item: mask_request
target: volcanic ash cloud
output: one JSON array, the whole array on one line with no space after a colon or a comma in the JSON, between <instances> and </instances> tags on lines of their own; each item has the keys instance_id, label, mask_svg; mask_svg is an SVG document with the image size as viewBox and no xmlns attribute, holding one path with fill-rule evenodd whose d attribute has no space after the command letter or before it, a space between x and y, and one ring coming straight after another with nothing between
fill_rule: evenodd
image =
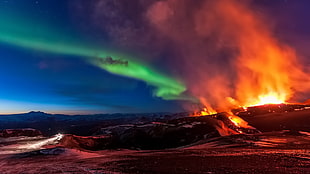
<instances>
[{"instance_id":1,"label":"volcanic ash cloud","mask_svg":"<svg viewBox=\"0 0 310 174\"><path fill-rule=\"evenodd\" d=\"M190 93L200 100L206 107L213 108L218 111L224 111L234 107L249 106L271 103L282 103L288 101L297 92L310 90L308 74L303 71L304 68L299 64L294 49L279 41L274 35L265 16L258 12L253 3L249 1L220 0L218 1L199 1L195 2L183 0L179 1L173 0L155 2L148 10L146 15L156 31L164 35L171 40L175 47L174 60L180 64L176 69L183 77L189 89Z\"/></svg>"}]
</instances>

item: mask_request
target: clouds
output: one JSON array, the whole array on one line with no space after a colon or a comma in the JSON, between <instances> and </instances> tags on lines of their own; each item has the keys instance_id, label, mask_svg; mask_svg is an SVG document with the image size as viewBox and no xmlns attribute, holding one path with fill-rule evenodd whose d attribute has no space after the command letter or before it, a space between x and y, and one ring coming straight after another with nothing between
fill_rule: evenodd
<instances>
[{"instance_id":1,"label":"clouds","mask_svg":"<svg viewBox=\"0 0 310 174\"><path fill-rule=\"evenodd\" d=\"M146 60L164 67L166 71L183 80L188 88L188 92L198 98L205 98L202 100L211 103L214 107L223 109L232 104L230 99L235 98L241 103L247 103L247 98L257 98L258 93L267 93L274 90L280 93L287 91L287 99L291 96L291 88L299 88L299 82L290 74L298 74L305 80L305 76L297 69L303 69L295 59L294 51L278 39L274 31L276 27L269 19L266 7L257 1L221 0L217 1L207 0L153 0L149 1L139 0L128 1L114 0L105 0L99 1L93 0L90 9L91 16L90 20L92 25L99 28L102 32L106 33L115 47L146 55ZM295 73L288 73L288 79L280 79L273 74L286 73L283 69L289 69ZM274 59L273 55L286 58L287 63L281 59ZM257 87L257 91L249 90L254 83ZM265 62L268 70L264 71L261 62ZM287 66L289 61L292 66ZM281 4L286 2L277 2Z\"/></svg>"},{"instance_id":2,"label":"clouds","mask_svg":"<svg viewBox=\"0 0 310 174\"><path fill-rule=\"evenodd\" d=\"M286 38L281 29L289 24L283 23L284 27L270 26L268 13L274 9L279 8L278 3L272 2L273 6L269 7L262 5L258 1L210 0L91 0L77 0L75 1L60 1L50 8L49 2L45 2L40 11L37 15L35 9L26 11L40 17L55 20L47 25L38 18L27 18L27 14L20 16L12 9L8 15L0 15L4 19L0 27L1 31L0 38L3 43L26 48L33 51L33 55L25 55L16 62L7 64L30 73L26 76L35 81L37 85L33 91L39 90L52 92L67 102L80 106L84 105L96 107L135 110L149 108L153 104L153 108L166 108L170 105L158 98L152 96L151 90L155 90L155 95L160 97L167 96L172 100L187 88L186 94L190 94L217 107L224 107L227 103L225 97L238 97L236 90L240 84L240 74L249 74L244 79L249 82L248 89L259 81L258 74L263 74L265 80L268 74L262 71L271 61L270 54L266 54L270 48L276 48L276 53L282 57L291 56L293 51L282 52L287 45L282 41ZM277 62L281 69L291 69L286 65L294 62L289 60L287 64L282 62ZM19 71L5 67L1 72L17 73ZM255 62L251 64L248 60L254 57ZM267 88L279 87L278 83ZM290 22L299 26L306 22L295 23ZM296 41L304 39L301 34ZM58 12L57 4L63 7ZM41 10L50 12L43 15ZM260 65L256 70L252 65ZM113 59L104 59L110 55ZM242 73L236 69L242 67ZM25 73L19 78L23 80ZM44 95L38 92L37 96ZM307 47L305 42L303 50ZM65 15L69 13L71 18ZM94 63L97 59L103 59ZM45 57L39 56L43 53ZM121 75L116 76L109 73ZM272 69L280 68L276 66Z\"/></svg>"}]
</instances>

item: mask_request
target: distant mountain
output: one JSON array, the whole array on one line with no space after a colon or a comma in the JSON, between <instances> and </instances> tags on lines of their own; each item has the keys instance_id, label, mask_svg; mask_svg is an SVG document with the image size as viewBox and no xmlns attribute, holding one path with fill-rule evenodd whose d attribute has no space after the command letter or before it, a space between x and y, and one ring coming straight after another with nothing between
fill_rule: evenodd
<instances>
[{"instance_id":1,"label":"distant mountain","mask_svg":"<svg viewBox=\"0 0 310 174\"><path fill-rule=\"evenodd\" d=\"M183 117L188 115L188 113L180 113L176 114L168 113L127 113L102 114L84 115L73 115L55 114L51 114L39 111L32 111L27 113L4 115L0 115L0 129L9 129L32 128L36 129L41 130L44 135L51 135L55 134L59 132L64 133L71 133L79 135L89 135L96 131L103 125L113 125L133 123L140 123L152 121L158 121L171 119Z\"/></svg>"}]
</instances>

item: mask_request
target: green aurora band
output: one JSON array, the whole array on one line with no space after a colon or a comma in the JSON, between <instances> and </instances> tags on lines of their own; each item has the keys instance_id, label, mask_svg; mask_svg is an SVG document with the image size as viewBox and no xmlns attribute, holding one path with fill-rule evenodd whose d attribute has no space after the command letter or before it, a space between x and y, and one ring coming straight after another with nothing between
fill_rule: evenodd
<instances>
[{"instance_id":1,"label":"green aurora band","mask_svg":"<svg viewBox=\"0 0 310 174\"><path fill-rule=\"evenodd\" d=\"M154 95L162 98L166 100L194 100L190 97L183 94L186 89L185 85L178 80L163 74L159 72L142 62L132 58L130 55L119 53L113 51L95 48L97 46L90 46L86 44L80 44L84 42L75 39L66 32L47 25L42 25L42 22L31 20L21 20L17 17L13 15L6 15L1 14L0 17L1 21L0 26L0 42L20 47L53 53L58 54L70 55L82 57L88 62L105 70L111 73L132 78L143 81L148 84L154 87ZM104 60L107 57L111 57L118 60L128 61L128 65L116 64L111 64L101 63L100 59Z\"/></svg>"}]
</instances>

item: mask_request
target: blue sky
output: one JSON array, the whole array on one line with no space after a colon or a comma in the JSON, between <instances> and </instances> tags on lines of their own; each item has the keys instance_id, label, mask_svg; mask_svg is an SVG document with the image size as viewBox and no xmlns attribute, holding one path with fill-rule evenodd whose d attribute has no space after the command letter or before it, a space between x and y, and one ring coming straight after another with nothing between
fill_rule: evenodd
<instances>
[{"instance_id":1,"label":"blue sky","mask_svg":"<svg viewBox=\"0 0 310 174\"><path fill-rule=\"evenodd\" d=\"M120 76L109 73L84 61L83 57L55 54L33 49L27 49L4 43L0 43L0 79L1 83L0 90L0 113L6 113L27 112L33 110L39 110L52 113L63 113L76 114L87 113L142 112L181 111L182 109L178 102L174 101L166 101L160 98L152 96L152 87L141 81L130 78ZM23 19L24 25L36 25L31 22L39 23L43 22L52 30L61 31L63 35L75 37L79 37L79 39L89 43L100 43L108 46L109 42L106 38L104 33L99 34L95 33L96 29L90 27L85 30L81 29L86 26L81 26L76 20L75 16L70 9L70 1L28 1L0 0L0 8L7 18L11 16ZM45 35L49 35L47 31L43 31ZM9 22L11 19L3 19ZM92 32L87 32L90 30L95 30ZM99 39L96 35L100 35Z\"/></svg>"},{"instance_id":2,"label":"blue sky","mask_svg":"<svg viewBox=\"0 0 310 174\"><path fill-rule=\"evenodd\" d=\"M109 73L86 62L83 57L58 54L32 49L24 48L0 41L0 113L14 113L27 112L33 110L39 110L52 113L67 113L72 114L91 113L137 112L156 112L167 111L174 112L183 111L184 102L175 100L166 100L153 96L154 87L142 81ZM32 31L26 30L26 26L34 26L41 23L51 31L59 31L67 38L80 41L86 45L94 45L111 49L127 54L134 54L144 58L153 68L173 78L177 78L173 72L174 65L165 58L174 54L169 51L156 52L158 45L146 47L143 43L143 33L138 37L127 33L129 38L141 39L141 43L137 42L128 42L127 46L125 41L121 43L110 35L111 33L108 26L114 26L115 30L124 27L129 19L134 22L128 23L135 29L143 31L143 24L138 17L133 20L125 17L119 18L112 15L111 19L106 19L108 15L101 19L93 14L93 10L98 10L100 1L94 0L87 2L79 0L74 1L66 0L27 0L23 1L17 0L0 0L0 20L5 22L9 25L16 25L11 23L22 21L23 24L15 24L20 27L25 26L25 32L31 38ZM254 5L270 16L275 25L277 37L295 48L303 61L307 64L310 54L309 50L310 42L310 30L309 13L310 1L279 0L271 1L264 0L260 1L254 1ZM41 31L39 26L35 28L51 38L55 39L49 31ZM133 1L132 5L137 11L142 7L135 4L139 1ZM135 16L132 11L128 11L129 15ZM22 20L13 21L16 17Z\"/></svg>"}]
</instances>

